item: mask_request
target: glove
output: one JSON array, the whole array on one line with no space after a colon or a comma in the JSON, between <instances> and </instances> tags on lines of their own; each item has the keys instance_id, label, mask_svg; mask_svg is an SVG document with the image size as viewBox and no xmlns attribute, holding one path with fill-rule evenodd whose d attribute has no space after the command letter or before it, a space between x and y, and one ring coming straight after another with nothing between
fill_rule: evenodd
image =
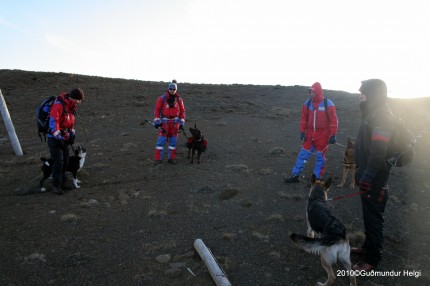
<instances>
[{"instance_id":1,"label":"glove","mask_svg":"<svg viewBox=\"0 0 430 286\"><path fill-rule=\"evenodd\" d=\"M57 140L61 140L62 139L61 132L62 131L57 130L57 131L53 133L53 137Z\"/></svg>"},{"instance_id":2,"label":"glove","mask_svg":"<svg viewBox=\"0 0 430 286\"><path fill-rule=\"evenodd\" d=\"M69 131L69 135L68 144L73 145L75 142L75 131L76 130L72 129Z\"/></svg>"},{"instance_id":3,"label":"glove","mask_svg":"<svg viewBox=\"0 0 430 286\"><path fill-rule=\"evenodd\" d=\"M366 192L371 190L372 188L372 182L370 178L365 176L359 180L359 187L360 191Z\"/></svg>"},{"instance_id":4,"label":"glove","mask_svg":"<svg viewBox=\"0 0 430 286\"><path fill-rule=\"evenodd\" d=\"M303 141L306 139L306 136L304 132L301 132L300 135L300 140Z\"/></svg>"},{"instance_id":5,"label":"glove","mask_svg":"<svg viewBox=\"0 0 430 286\"><path fill-rule=\"evenodd\" d=\"M334 135L330 137L329 140L329 144L335 144L337 142L336 137L336 135Z\"/></svg>"},{"instance_id":6,"label":"glove","mask_svg":"<svg viewBox=\"0 0 430 286\"><path fill-rule=\"evenodd\" d=\"M160 124L159 123L155 123L154 126L157 130L158 129L160 128Z\"/></svg>"}]
</instances>

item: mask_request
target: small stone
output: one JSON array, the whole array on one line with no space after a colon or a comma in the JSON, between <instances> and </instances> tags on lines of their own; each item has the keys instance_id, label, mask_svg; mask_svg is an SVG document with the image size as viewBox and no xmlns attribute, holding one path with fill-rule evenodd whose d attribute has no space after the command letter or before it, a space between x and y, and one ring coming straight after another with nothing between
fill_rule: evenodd
<instances>
[{"instance_id":1,"label":"small stone","mask_svg":"<svg viewBox=\"0 0 430 286\"><path fill-rule=\"evenodd\" d=\"M169 254L161 254L163 255L159 255L155 258L157 262L162 263L166 263L170 262L171 258L171 255Z\"/></svg>"}]
</instances>

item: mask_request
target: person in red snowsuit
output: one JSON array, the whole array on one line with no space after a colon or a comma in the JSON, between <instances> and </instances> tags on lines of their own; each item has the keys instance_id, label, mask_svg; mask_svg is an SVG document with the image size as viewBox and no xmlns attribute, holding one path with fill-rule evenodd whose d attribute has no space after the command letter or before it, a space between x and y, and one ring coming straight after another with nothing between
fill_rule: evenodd
<instances>
[{"instance_id":1,"label":"person in red snowsuit","mask_svg":"<svg viewBox=\"0 0 430 286\"><path fill-rule=\"evenodd\" d=\"M336 144L336 135L338 127L338 119L335 106L331 100L324 98L322 88L320 83L316 81L309 89L310 98L303 104L302 109L300 125L300 138L303 142L302 147L300 151L295 165L292 171L292 176L286 179L286 183L294 183L299 182L299 177L303 170L306 163L313 153L316 153L316 160L314 169L314 173L317 179L321 179L323 174L326 161L325 154L328 149L328 144Z\"/></svg>"},{"instance_id":2,"label":"person in red snowsuit","mask_svg":"<svg viewBox=\"0 0 430 286\"><path fill-rule=\"evenodd\" d=\"M48 145L50 151L51 159L54 161L52 171L52 175L53 193L59 195L63 194L63 189L67 189L66 184L67 179L66 174L66 170L69 160L69 156L68 145L74 144L75 135L75 131L74 127L75 123L75 117L76 105L80 103L84 98L84 93L80 88L76 88L67 93L62 93L51 106L49 122Z\"/></svg>"},{"instance_id":3,"label":"person in red snowsuit","mask_svg":"<svg viewBox=\"0 0 430 286\"><path fill-rule=\"evenodd\" d=\"M155 160L155 164L160 164L163 156L164 146L168 140L169 143L168 152L168 163L173 164L177 164L175 159L179 129L183 130L185 121L185 107L182 99L177 91L177 84L174 79L168 86L168 90L157 99L154 114L154 127L159 130L156 144L154 160Z\"/></svg>"}]
</instances>

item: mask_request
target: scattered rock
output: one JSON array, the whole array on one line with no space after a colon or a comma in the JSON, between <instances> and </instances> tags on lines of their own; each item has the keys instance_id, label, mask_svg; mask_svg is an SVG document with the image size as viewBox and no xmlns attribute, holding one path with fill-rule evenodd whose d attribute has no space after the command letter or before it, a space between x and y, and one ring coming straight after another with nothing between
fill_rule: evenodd
<instances>
[{"instance_id":1,"label":"scattered rock","mask_svg":"<svg viewBox=\"0 0 430 286\"><path fill-rule=\"evenodd\" d=\"M268 152L272 155L281 155L285 153L285 149L281 147L275 147L273 148Z\"/></svg>"},{"instance_id":2,"label":"scattered rock","mask_svg":"<svg viewBox=\"0 0 430 286\"><path fill-rule=\"evenodd\" d=\"M69 213L69 214L62 215L60 219L62 220L60 221L66 222L75 223L79 221L80 217L74 214Z\"/></svg>"},{"instance_id":3,"label":"scattered rock","mask_svg":"<svg viewBox=\"0 0 430 286\"><path fill-rule=\"evenodd\" d=\"M222 237L224 240L231 240L237 237L237 234L231 233L224 233Z\"/></svg>"},{"instance_id":4,"label":"scattered rock","mask_svg":"<svg viewBox=\"0 0 430 286\"><path fill-rule=\"evenodd\" d=\"M157 262L162 263L169 263L171 260L171 254L161 254L163 255L158 255L155 259Z\"/></svg>"},{"instance_id":5,"label":"scattered rock","mask_svg":"<svg viewBox=\"0 0 430 286\"><path fill-rule=\"evenodd\" d=\"M257 237L258 238L267 242L269 241L269 235L266 235L261 233L257 231L253 231L252 234L252 235Z\"/></svg>"},{"instance_id":6,"label":"scattered rock","mask_svg":"<svg viewBox=\"0 0 430 286\"><path fill-rule=\"evenodd\" d=\"M28 256L24 258L24 261L29 262L33 261L37 261L46 262L46 259L44 254L38 253L33 253Z\"/></svg>"},{"instance_id":7,"label":"scattered rock","mask_svg":"<svg viewBox=\"0 0 430 286\"><path fill-rule=\"evenodd\" d=\"M235 165L227 165L226 168L228 170L239 173L249 174L250 171L247 165L241 164L237 164Z\"/></svg>"},{"instance_id":8,"label":"scattered rock","mask_svg":"<svg viewBox=\"0 0 430 286\"><path fill-rule=\"evenodd\" d=\"M183 270L181 268L171 267L173 268L169 268L164 271L164 274L169 277L173 278L177 278L178 277L182 274Z\"/></svg>"},{"instance_id":9,"label":"scattered rock","mask_svg":"<svg viewBox=\"0 0 430 286\"><path fill-rule=\"evenodd\" d=\"M234 188L227 188L227 189L223 191L220 195L220 199L222 200L226 200L230 199L238 194L239 190L240 189Z\"/></svg>"},{"instance_id":10,"label":"scattered rock","mask_svg":"<svg viewBox=\"0 0 430 286\"><path fill-rule=\"evenodd\" d=\"M274 171L269 168L263 168L261 169L257 172L261 175L269 175L273 173L273 172Z\"/></svg>"},{"instance_id":11,"label":"scattered rock","mask_svg":"<svg viewBox=\"0 0 430 286\"><path fill-rule=\"evenodd\" d=\"M276 222L281 222L285 221L285 220L281 214L273 214L271 215L265 220L270 221Z\"/></svg>"}]
</instances>

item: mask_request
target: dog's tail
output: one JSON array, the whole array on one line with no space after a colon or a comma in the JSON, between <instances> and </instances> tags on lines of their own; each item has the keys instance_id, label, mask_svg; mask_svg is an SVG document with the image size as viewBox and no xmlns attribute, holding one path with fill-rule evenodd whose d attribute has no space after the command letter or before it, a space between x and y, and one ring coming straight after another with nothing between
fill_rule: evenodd
<instances>
[{"instance_id":1,"label":"dog's tail","mask_svg":"<svg viewBox=\"0 0 430 286\"><path fill-rule=\"evenodd\" d=\"M321 252L325 247L329 247L339 242L344 241L344 239L338 236L326 236L318 238L311 238L306 236L293 233L293 234L290 235L291 240L304 250L309 253L313 253L314 254L319 255Z\"/></svg>"}]
</instances>

